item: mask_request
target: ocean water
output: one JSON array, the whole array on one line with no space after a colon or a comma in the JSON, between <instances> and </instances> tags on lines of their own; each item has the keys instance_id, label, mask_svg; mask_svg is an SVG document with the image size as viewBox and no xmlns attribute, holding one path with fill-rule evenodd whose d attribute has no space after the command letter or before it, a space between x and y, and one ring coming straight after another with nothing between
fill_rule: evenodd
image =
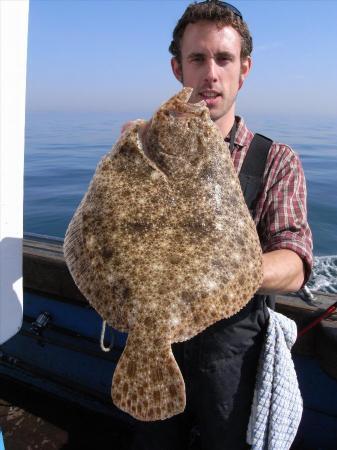
<instances>
[{"instance_id":1,"label":"ocean water","mask_svg":"<svg viewBox=\"0 0 337 450\"><path fill-rule=\"evenodd\" d=\"M141 117L148 118L150 113L133 114L82 112L78 113L64 112L26 112L25 166L24 231L34 233L63 237L69 222L87 187L101 157L108 151L119 136L122 124L129 120ZM337 151L337 118L281 117L259 117L251 114L245 116L246 124L254 131L259 132L275 140L290 145L300 156L306 176L308 193L308 216L314 239L314 250L315 260L313 277L309 283L311 289L337 293Z\"/></svg>"}]
</instances>

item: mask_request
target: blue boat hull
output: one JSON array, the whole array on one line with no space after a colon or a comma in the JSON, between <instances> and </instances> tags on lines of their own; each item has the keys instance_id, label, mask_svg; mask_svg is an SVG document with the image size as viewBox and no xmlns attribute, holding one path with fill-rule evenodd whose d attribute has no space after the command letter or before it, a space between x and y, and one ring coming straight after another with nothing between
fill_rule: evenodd
<instances>
[{"instance_id":1,"label":"blue boat hull","mask_svg":"<svg viewBox=\"0 0 337 450\"><path fill-rule=\"evenodd\" d=\"M125 344L126 335L110 329L106 333L107 344L113 341L113 350L108 353L102 352L99 345L102 322L101 318L88 304L43 296L30 292L25 292L24 303L24 323L21 332L0 347L0 375L15 379L92 410L118 417L131 423L135 423L133 419L116 408L111 401L110 391L112 377L116 364ZM304 412L300 427L293 448L304 449L336 449L337 435L337 381L328 375L320 368L317 360L309 357L294 355L294 359L304 403ZM46 312L50 317L50 321L38 334L32 325L40 314Z\"/></svg>"}]
</instances>

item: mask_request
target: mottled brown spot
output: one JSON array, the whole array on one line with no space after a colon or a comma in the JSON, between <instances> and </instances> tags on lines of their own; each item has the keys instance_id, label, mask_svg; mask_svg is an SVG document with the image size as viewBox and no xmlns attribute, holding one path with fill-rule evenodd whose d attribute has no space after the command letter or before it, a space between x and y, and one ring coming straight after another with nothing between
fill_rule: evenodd
<instances>
[{"instance_id":1,"label":"mottled brown spot","mask_svg":"<svg viewBox=\"0 0 337 450\"><path fill-rule=\"evenodd\" d=\"M163 319L165 320L169 320L170 316L170 314L166 311L165 310L162 314Z\"/></svg>"},{"instance_id":2,"label":"mottled brown spot","mask_svg":"<svg viewBox=\"0 0 337 450\"><path fill-rule=\"evenodd\" d=\"M232 263L232 267L233 269L237 269L241 266L240 265L237 261L233 261Z\"/></svg>"},{"instance_id":3,"label":"mottled brown spot","mask_svg":"<svg viewBox=\"0 0 337 450\"><path fill-rule=\"evenodd\" d=\"M196 295L191 292L187 291L183 291L181 294L181 298L184 302L189 304L193 302L196 298Z\"/></svg>"},{"instance_id":4,"label":"mottled brown spot","mask_svg":"<svg viewBox=\"0 0 337 450\"><path fill-rule=\"evenodd\" d=\"M214 268L222 270L224 268L224 264L222 260L218 259L212 259L211 263Z\"/></svg>"},{"instance_id":5,"label":"mottled brown spot","mask_svg":"<svg viewBox=\"0 0 337 450\"><path fill-rule=\"evenodd\" d=\"M180 263L182 259L180 255L173 255L168 258L168 262L173 265L179 264Z\"/></svg>"},{"instance_id":6,"label":"mottled brown spot","mask_svg":"<svg viewBox=\"0 0 337 450\"><path fill-rule=\"evenodd\" d=\"M232 194L231 194L228 199L231 205L235 207L239 202L239 200L237 196L238 195Z\"/></svg>"},{"instance_id":7,"label":"mottled brown spot","mask_svg":"<svg viewBox=\"0 0 337 450\"><path fill-rule=\"evenodd\" d=\"M115 284L111 286L112 295L117 299L120 301L122 301L126 300L130 297L131 291L125 279L119 279L121 280L117 280Z\"/></svg>"},{"instance_id":8,"label":"mottled brown spot","mask_svg":"<svg viewBox=\"0 0 337 450\"><path fill-rule=\"evenodd\" d=\"M209 165L203 166L199 173L199 177L204 180L210 181L211 179L215 178L216 174L216 173L215 169L211 166Z\"/></svg>"},{"instance_id":9,"label":"mottled brown spot","mask_svg":"<svg viewBox=\"0 0 337 450\"><path fill-rule=\"evenodd\" d=\"M239 246L243 247L245 244L244 239L243 241L242 236L241 238L240 236L236 238L236 242Z\"/></svg>"},{"instance_id":10,"label":"mottled brown spot","mask_svg":"<svg viewBox=\"0 0 337 450\"><path fill-rule=\"evenodd\" d=\"M127 374L130 378L134 378L137 370L137 366L135 362L133 361L129 361L127 368Z\"/></svg>"},{"instance_id":11,"label":"mottled brown spot","mask_svg":"<svg viewBox=\"0 0 337 450\"><path fill-rule=\"evenodd\" d=\"M157 348L162 345L163 341L163 338L161 337L156 337L155 339L154 337L153 343L156 348ZM162 327L161 330L163 333Z\"/></svg>"},{"instance_id":12,"label":"mottled brown spot","mask_svg":"<svg viewBox=\"0 0 337 450\"><path fill-rule=\"evenodd\" d=\"M162 296L168 293L169 289L168 291L167 287L161 287L160 289L159 287L158 294Z\"/></svg>"},{"instance_id":13,"label":"mottled brown spot","mask_svg":"<svg viewBox=\"0 0 337 450\"><path fill-rule=\"evenodd\" d=\"M229 274L225 273L222 273L220 277L220 280L225 284L227 284L228 283L230 278L229 279ZM223 294L226 295L228 294Z\"/></svg>"},{"instance_id":14,"label":"mottled brown spot","mask_svg":"<svg viewBox=\"0 0 337 450\"><path fill-rule=\"evenodd\" d=\"M133 159L136 154L136 150L132 147L130 146L126 143L124 143L120 148L120 152L123 153L124 156L131 159L132 157Z\"/></svg>"},{"instance_id":15,"label":"mottled brown spot","mask_svg":"<svg viewBox=\"0 0 337 450\"><path fill-rule=\"evenodd\" d=\"M132 340L133 345L136 347L137 347L141 344L142 340L139 338L135 338L135 336ZM133 306L133 304L129 303L129 305Z\"/></svg>"},{"instance_id":16,"label":"mottled brown spot","mask_svg":"<svg viewBox=\"0 0 337 450\"><path fill-rule=\"evenodd\" d=\"M138 388L138 392L140 396L143 396L145 391L144 392L144 388L141 386L139 387Z\"/></svg>"},{"instance_id":17,"label":"mottled brown spot","mask_svg":"<svg viewBox=\"0 0 337 450\"><path fill-rule=\"evenodd\" d=\"M157 403L159 403L161 399L161 396L160 391L154 391L153 394L154 401Z\"/></svg>"},{"instance_id":18,"label":"mottled brown spot","mask_svg":"<svg viewBox=\"0 0 337 450\"><path fill-rule=\"evenodd\" d=\"M169 374L172 376L175 374L175 370L173 366L171 365L169 365L167 369Z\"/></svg>"},{"instance_id":19,"label":"mottled brown spot","mask_svg":"<svg viewBox=\"0 0 337 450\"><path fill-rule=\"evenodd\" d=\"M106 161L104 161L101 165L101 170L103 171L107 171L109 168L109 163Z\"/></svg>"},{"instance_id":20,"label":"mottled brown spot","mask_svg":"<svg viewBox=\"0 0 337 450\"><path fill-rule=\"evenodd\" d=\"M128 383L125 382L122 389L123 389L123 393L126 394L127 394L129 388Z\"/></svg>"},{"instance_id":21,"label":"mottled brown spot","mask_svg":"<svg viewBox=\"0 0 337 450\"><path fill-rule=\"evenodd\" d=\"M121 379L120 375L116 375L116 377L114 377L114 382L117 384L119 384L121 380Z\"/></svg>"},{"instance_id":22,"label":"mottled brown spot","mask_svg":"<svg viewBox=\"0 0 337 450\"><path fill-rule=\"evenodd\" d=\"M148 406L148 401L145 399L144 398L143 404L144 408L147 408Z\"/></svg>"},{"instance_id":23,"label":"mottled brown spot","mask_svg":"<svg viewBox=\"0 0 337 450\"><path fill-rule=\"evenodd\" d=\"M119 402L121 399L121 395L122 394L118 393L115 395L116 402L117 400Z\"/></svg>"},{"instance_id":24,"label":"mottled brown spot","mask_svg":"<svg viewBox=\"0 0 337 450\"><path fill-rule=\"evenodd\" d=\"M170 384L172 385L169 385L169 392L172 396L176 396L177 394L177 390L175 385L174 384Z\"/></svg>"},{"instance_id":25,"label":"mottled brown spot","mask_svg":"<svg viewBox=\"0 0 337 450\"><path fill-rule=\"evenodd\" d=\"M200 314L197 314L193 315L193 318L196 324L197 324L201 323L203 319Z\"/></svg>"},{"instance_id":26,"label":"mottled brown spot","mask_svg":"<svg viewBox=\"0 0 337 450\"><path fill-rule=\"evenodd\" d=\"M244 275L242 275L244 274L240 275L238 279L238 283L242 285L244 284L246 280Z\"/></svg>"},{"instance_id":27,"label":"mottled brown spot","mask_svg":"<svg viewBox=\"0 0 337 450\"><path fill-rule=\"evenodd\" d=\"M109 259L114 255L114 251L113 248L107 246L102 249L101 254L104 260L105 259Z\"/></svg>"},{"instance_id":28,"label":"mottled brown spot","mask_svg":"<svg viewBox=\"0 0 337 450\"><path fill-rule=\"evenodd\" d=\"M201 234L205 234L209 232L211 228L211 225L208 220L200 218L200 219L196 218L192 218L182 223L184 230L185 228L187 232L191 232L199 235Z\"/></svg>"},{"instance_id":29,"label":"mottled brown spot","mask_svg":"<svg viewBox=\"0 0 337 450\"><path fill-rule=\"evenodd\" d=\"M144 222L138 221L134 221L136 222L128 222L125 224L126 228L129 232L134 233L140 234L144 233L148 231L152 228L152 224L151 224L148 222L142 221Z\"/></svg>"},{"instance_id":30,"label":"mottled brown spot","mask_svg":"<svg viewBox=\"0 0 337 450\"><path fill-rule=\"evenodd\" d=\"M144 320L144 324L145 326L150 328L151 327L154 325L154 318L150 316L147 316Z\"/></svg>"}]
</instances>

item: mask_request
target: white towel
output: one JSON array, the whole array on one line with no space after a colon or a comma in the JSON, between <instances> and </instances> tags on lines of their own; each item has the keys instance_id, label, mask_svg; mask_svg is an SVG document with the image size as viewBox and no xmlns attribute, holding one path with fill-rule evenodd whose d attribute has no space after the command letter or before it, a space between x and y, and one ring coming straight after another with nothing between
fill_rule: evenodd
<instances>
[{"instance_id":1,"label":"white towel","mask_svg":"<svg viewBox=\"0 0 337 450\"><path fill-rule=\"evenodd\" d=\"M252 450L288 450L296 435L303 411L303 403L290 350L297 337L297 328L295 322L279 313L269 309L270 316L264 344L261 352L250 419L247 432L247 442L252 446Z\"/></svg>"}]
</instances>

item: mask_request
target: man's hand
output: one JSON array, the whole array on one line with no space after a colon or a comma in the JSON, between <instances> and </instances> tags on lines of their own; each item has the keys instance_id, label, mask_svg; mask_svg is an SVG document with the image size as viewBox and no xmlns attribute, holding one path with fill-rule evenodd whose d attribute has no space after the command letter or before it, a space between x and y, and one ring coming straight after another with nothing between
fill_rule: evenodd
<instances>
[{"instance_id":1,"label":"man's hand","mask_svg":"<svg viewBox=\"0 0 337 450\"><path fill-rule=\"evenodd\" d=\"M259 294L271 294L291 292L296 292L301 288L304 281L304 267L302 259L293 251L286 249L280 249L263 254L263 269L264 275L262 284L258 291Z\"/></svg>"}]
</instances>

